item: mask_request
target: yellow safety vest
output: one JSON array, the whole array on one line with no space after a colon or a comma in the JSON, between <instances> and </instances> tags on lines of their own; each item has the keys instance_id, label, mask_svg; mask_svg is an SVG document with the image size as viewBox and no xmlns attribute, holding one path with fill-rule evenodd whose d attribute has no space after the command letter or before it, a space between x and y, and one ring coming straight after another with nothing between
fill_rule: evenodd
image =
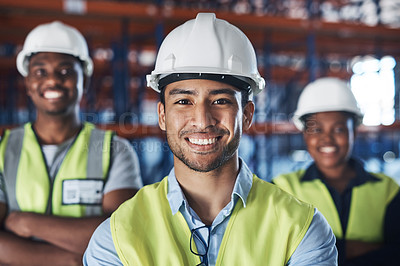
<instances>
[{"instance_id":1,"label":"yellow safety vest","mask_svg":"<svg viewBox=\"0 0 400 266\"><path fill-rule=\"evenodd\" d=\"M253 185L247 199L247 203L245 209L240 199L236 204L226 228L217 259L216 265L286 265L288 261L308 230L314 214L314 209L312 205L301 202L273 185L253 176ZM111 217L110 226L114 244L119 257L124 265L175 265L196 265L200 263L200 258L192 253L189 246L191 233L186 221L180 211L173 216L167 197L167 177L160 182L143 188L136 195L121 206Z\"/></svg>"},{"instance_id":2,"label":"yellow safety vest","mask_svg":"<svg viewBox=\"0 0 400 266\"><path fill-rule=\"evenodd\" d=\"M332 228L337 239L358 240L369 242L383 242L383 235L384 221L386 208L391 201L399 191L399 187L393 179L382 174L372 174L381 181L373 182L367 182L359 186L353 188L348 222L345 237L343 234L340 218L334 202L328 189L320 179L301 181L302 177L304 176L305 170L300 170L292 173L281 175L273 179L274 183L283 189L302 200L313 204L325 217Z\"/></svg>"},{"instance_id":3,"label":"yellow safety vest","mask_svg":"<svg viewBox=\"0 0 400 266\"><path fill-rule=\"evenodd\" d=\"M101 212L101 198L105 180L109 170L112 132L96 129L93 124L85 123L82 129L68 150L52 183L40 145L30 123L28 123L21 127L6 131L0 145L0 170L3 174L6 188L9 210L17 210L51 214L63 216L80 217L95 213ZM101 194L94 194L94 200L85 198L84 192ZM93 186L100 189L93 189Z\"/></svg>"}]
</instances>

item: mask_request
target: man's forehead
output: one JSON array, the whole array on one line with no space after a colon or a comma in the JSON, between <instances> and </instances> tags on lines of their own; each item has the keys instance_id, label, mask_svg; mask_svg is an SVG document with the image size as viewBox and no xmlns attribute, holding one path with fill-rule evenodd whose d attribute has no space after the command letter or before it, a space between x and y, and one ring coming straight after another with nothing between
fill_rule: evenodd
<instances>
[{"instance_id":1,"label":"man's forehead","mask_svg":"<svg viewBox=\"0 0 400 266\"><path fill-rule=\"evenodd\" d=\"M166 86L165 90L166 94L170 95L181 94L190 94L197 95L201 93L214 94L228 94L233 95L240 92L239 89L231 85L217 81L201 79L193 79L191 80L184 80L171 83Z\"/></svg>"},{"instance_id":2,"label":"man's forehead","mask_svg":"<svg viewBox=\"0 0 400 266\"><path fill-rule=\"evenodd\" d=\"M39 52L31 55L29 59L31 60L29 61L38 60L51 60L55 59L57 60L61 60L64 62L72 62L70 63L76 62L80 62L80 60L72 55L68 54L51 52Z\"/></svg>"}]
</instances>

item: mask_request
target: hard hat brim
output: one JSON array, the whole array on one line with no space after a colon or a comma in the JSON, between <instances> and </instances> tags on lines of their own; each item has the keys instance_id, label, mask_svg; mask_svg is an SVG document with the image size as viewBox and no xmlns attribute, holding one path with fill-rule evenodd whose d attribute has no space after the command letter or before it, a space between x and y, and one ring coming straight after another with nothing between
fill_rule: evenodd
<instances>
[{"instance_id":1,"label":"hard hat brim","mask_svg":"<svg viewBox=\"0 0 400 266\"><path fill-rule=\"evenodd\" d=\"M74 55L72 55L69 51L65 51L61 49L39 49L36 51L28 51L22 50L17 56L16 62L17 66L17 69L21 75L25 77L28 75L29 63L29 58L34 54L44 52L50 52L66 54L71 55L75 57L79 60L83 62L83 70L85 75L89 77L93 74L94 66L93 61L88 57L83 59L78 56Z\"/></svg>"}]
</instances>

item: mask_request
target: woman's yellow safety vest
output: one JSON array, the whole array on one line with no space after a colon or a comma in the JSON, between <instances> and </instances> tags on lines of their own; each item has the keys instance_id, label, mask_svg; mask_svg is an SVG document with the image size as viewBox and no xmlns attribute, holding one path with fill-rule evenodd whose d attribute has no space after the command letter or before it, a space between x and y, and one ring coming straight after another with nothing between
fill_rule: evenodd
<instances>
[{"instance_id":1,"label":"woman's yellow safety vest","mask_svg":"<svg viewBox=\"0 0 400 266\"><path fill-rule=\"evenodd\" d=\"M313 217L314 209L312 205L301 202L273 185L253 176L253 185L247 199L246 208L241 201L237 202L229 221L220 248L216 265L285 265L307 232ZM173 216L167 197L167 177L160 182L143 188L134 197L123 204L111 217L110 226L114 244L119 257L124 265L198 265L201 259L190 251L190 240L191 232L182 214L178 212Z\"/></svg>"},{"instance_id":2,"label":"woman's yellow safety vest","mask_svg":"<svg viewBox=\"0 0 400 266\"><path fill-rule=\"evenodd\" d=\"M384 237L383 232L386 208L391 201L399 191L399 187L394 180L382 174L372 174L381 181L373 182L367 182L359 186L353 188L348 222L345 237L343 234L340 218L334 202L328 189L320 179L301 181L302 177L304 176L305 170L300 170L295 172L278 176L272 181L277 185L288 192L302 200L313 204L325 217L332 228L337 239L358 240L369 242L382 242Z\"/></svg>"},{"instance_id":3,"label":"woman's yellow safety vest","mask_svg":"<svg viewBox=\"0 0 400 266\"><path fill-rule=\"evenodd\" d=\"M3 174L5 183L9 210L16 210L73 217L81 217L90 214L101 214L101 205L102 193L110 162L112 132L97 129L92 124L86 122L67 152L58 170L53 182L49 176L48 171L40 145L30 123L28 123L21 127L6 131L0 144L0 170Z\"/></svg>"}]
</instances>

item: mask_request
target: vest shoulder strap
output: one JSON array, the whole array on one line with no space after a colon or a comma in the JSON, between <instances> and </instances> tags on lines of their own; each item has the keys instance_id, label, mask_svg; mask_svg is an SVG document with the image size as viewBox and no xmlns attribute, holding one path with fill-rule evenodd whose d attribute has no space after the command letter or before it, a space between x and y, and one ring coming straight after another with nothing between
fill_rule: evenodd
<instances>
[{"instance_id":1,"label":"vest shoulder strap","mask_svg":"<svg viewBox=\"0 0 400 266\"><path fill-rule=\"evenodd\" d=\"M96 128L93 124L86 122L85 121L83 130L86 132L90 132L90 137L88 145L88 158L91 158L87 162L87 169L88 177L97 177L102 176L105 178L107 177L110 165L111 151L112 147L111 143L113 135L114 135L112 131L107 131Z\"/></svg>"},{"instance_id":2,"label":"vest shoulder strap","mask_svg":"<svg viewBox=\"0 0 400 266\"><path fill-rule=\"evenodd\" d=\"M20 157L22 149L23 142L25 130L25 127L30 126L30 122L24 126L19 127L11 130L8 137L8 141L3 145L6 145L4 160L4 181L7 188L8 197L9 201L8 204L10 209L18 210L19 206L16 199L16 179Z\"/></svg>"}]
</instances>

